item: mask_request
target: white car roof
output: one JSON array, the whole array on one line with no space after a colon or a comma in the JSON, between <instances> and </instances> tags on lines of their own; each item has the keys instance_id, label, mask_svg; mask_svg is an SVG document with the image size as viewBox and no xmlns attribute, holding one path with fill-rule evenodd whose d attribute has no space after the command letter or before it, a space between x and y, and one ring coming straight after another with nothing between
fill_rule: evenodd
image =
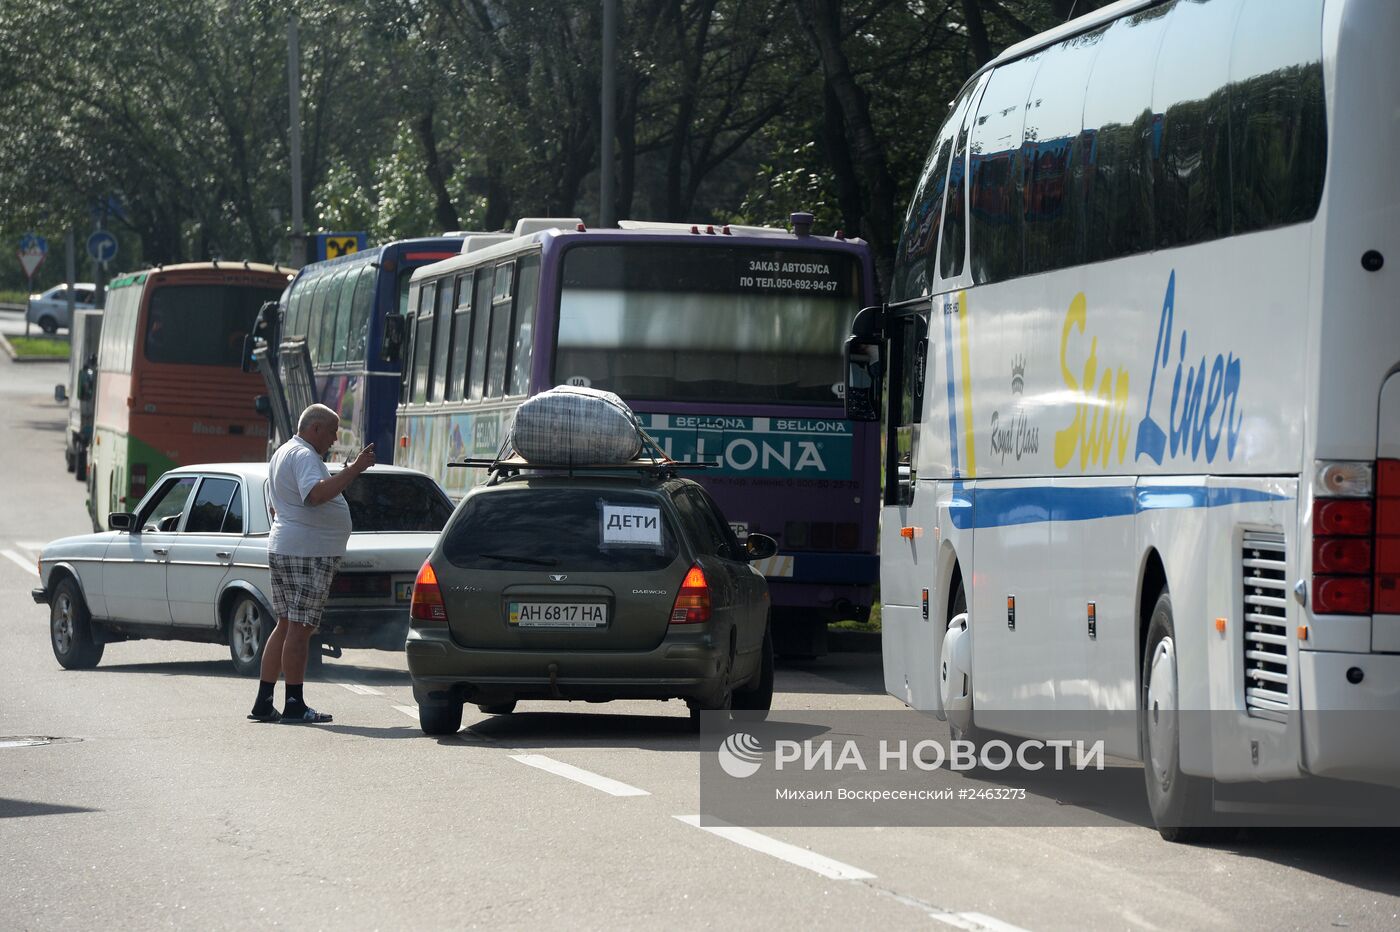
<instances>
[{"instance_id":1,"label":"white car roof","mask_svg":"<svg viewBox=\"0 0 1400 932\"><path fill-rule=\"evenodd\" d=\"M230 473L253 479L267 479L269 463L263 462L229 462L227 463L205 463L176 467L165 474L180 474L214 472ZM377 464L371 469L375 473L382 473L417 476L430 478L426 473L405 467ZM327 463L331 472L338 472L346 464L340 463Z\"/></svg>"}]
</instances>

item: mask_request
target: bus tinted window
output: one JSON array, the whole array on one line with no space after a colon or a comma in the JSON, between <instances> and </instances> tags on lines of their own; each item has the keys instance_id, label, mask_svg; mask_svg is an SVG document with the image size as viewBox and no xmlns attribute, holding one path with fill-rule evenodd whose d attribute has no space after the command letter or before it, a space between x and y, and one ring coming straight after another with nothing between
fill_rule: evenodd
<instances>
[{"instance_id":1,"label":"bus tinted window","mask_svg":"<svg viewBox=\"0 0 1400 932\"><path fill-rule=\"evenodd\" d=\"M472 274L468 272L456 276L457 305L453 313L451 361L446 388L446 400L461 400L464 396L467 366L469 358L471 329L471 303L473 284Z\"/></svg>"},{"instance_id":2,"label":"bus tinted window","mask_svg":"<svg viewBox=\"0 0 1400 932\"><path fill-rule=\"evenodd\" d=\"M508 354L512 338L511 317L512 304L510 295L515 262L501 264L496 268L491 321L486 398L498 398L504 395L507 374Z\"/></svg>"},{"instance_id":3,"label":"bus tinted window","mask_svg":"<svg viewBox=\"0 0 1400 932\"><path fill-rule=\"evenodd\" d=\"M361 270L356 281L351 309L348 345L346 358L348 362L357 364L365 362L368 331L373 309L376 271L372 265L366 264Z\"/></svg>"},{"instance_id":4,"label":"bus tinted window","mask_svg":"<svg viewBox=\"0 0 1400 932\"><path fill-rule=\"evenodd\" d=\"M435 318L437 335L432 368L432 384L428 401L443 401L448 372L449 354L452 347L452 327L454 298L453 279L448 278L438 281Z\"/></svg>"},{"instance_id":5,"label":"bus tinted window","mask_svg":"<svg viewBox=\"0 0 1400 932\"><path fill-rule=\"evenodd\" d=\"M565 252L554 380L559 384L583 376L593 387L616 392L628 399L743 401L760 402L781 401L840 405L834 386L842 382L841 346L859 301L859 268L848 254L784 249L589 244Z\"/></svg>"},{"instance_id":6,"label":"bus tinted window","mask_svg":"<svg viewBox=\"0 0 1400 932\"><path fill-rule=\"evenodd\" d=\"M1009 64L993 73L981 101L971 138L971 194L973 275L976 282L996 281L1021 274L1023 267L1022 220L1022 133L1028 107L1027 99L1044 52Z\"/></svg>"},{"instance_id":7,"label":"bus tinted window","mask_svg":"<svg viewBox=\"0 0 1400 932\"><path fill-rule=\"evenodd\" d=\"M514 344L511 351L511 375L508 390L510 395L522 395L528 393L531 365L534 324L538 297L540 260L538 255L529 255L519 260L519 275L516 288L515 307Z\"/></svg>"},{"instance_id":8,"label":"bus tinted window","mask_svg":"<svg viewBox=\"0 0 1400 932\"><path fill-rule=\"evenodd\" d=\"M156 288L152 293L143 342L145 357L149 362L239 367L244 336L251 331L258 310L264 301L277 301L279 289L250 286L203 285L173 285Z\"/></svg>"},{"instance_id":9,"label":"bus tinted window","mask_svg":"<svg viewBox=\"0 0 1400 932\"><path fill-rule=\"evenodd\" d=\"M319 328L319 352L315 359L321 366L333 363L337 318L341 304L341 298L346 272L343 270L330 275Z\"/></svg>"},{"instance_id":10,"label":"bus tinted window","mask_svg":"<svg viewBox=\"0 0 1400 932\"><path fill-rule=\"evenodd\" d=\"M355 288L359 278L358 269L348 269L340 279L336 318L331 359L335 363L346 363L349 346L352 311Z\"/></svg>"},{"instance_id":11,"label":"bus tinted window","mask_svg":"<svg viewBox=\"0 0 1400 932\"><path fill-rule=\"evenodd\" d=\"M473 400L482 399L484 390L487 349L487 336L489 327L493 282L493 270L487 269L477 269L475 293L473 304L473 329L471 355L471 362L467 376L469 389L468 397Z\"/></svg>"},{"instance_id":12,"label":"bus tinted window","mask_svg":"<svg viewBox=\"0 0 1400 932\"><path fill-rule=\"evenodd\" d=\"M1073 196L1073 177L1082 175L1086 148L1082 133L1083 94L1068 91L1085 87L1107 26L1065 41L1048 50L1030 95L1037 105L1027 112L1025 138L1027 184L1024 201L1026 255L1025 272L1035 273L1082 262L1084 253L1083 199Z\"/></svg>"},{"instance_id":13,"label":"bus tinted window","mask_svg":"<svg viewBox=\"0 0 1400 932\"><path fill-rule=\"evenodd\" d=\"M966 195L967 157L969 138L969 110L974 86L968 86L964 97L954 111L953 123L958 127L956 146L950 167L943 216L943 227L940 245L940 274L944 279L962 275L966 251Z\"/></svg>"},{"instance_id":14,"label":"bus tinted window","mask_svg":"<svg viewBox=\"0 0 1400 932\"><path fill-rule=\"evenodd\" d=\"M1231 43L1241 5L1240 0L1215 0L1209 3L1180 3L1170 16L1158 58L1153 88L1151 154L1153 169L1154 209L1157 243L1163 248L1210 240L1230 233L1229 177L1229 93L1226 86Z\"/></svg>"},{"instance_id":15,"label":"bus tinted window","mask_svg":"<svg viewBox=\"0 0 1400 932\"><path fill-rule=\"evenodd\" d=\"M1116 20L1108 29L1095 60L1084 106L1084 143L1088 149L1084 173L1086 224L1086 261L1098 261L1142 252L1154 246L1150 152L1155 123L1151 108L1153 72L1167 17L1175 5L1171 3Z\"/></svg>"},{"instance_id":16,"label":"bus tinted window","mask_svg":"<svg viewBox=\"0 0 1400 932\"><path fill-rule=\"evenodd\" d=\"M947 171L953 147L954 120L951 116L935 141L908 212L897 251L891 296L893 302L929 295L932 282L932 267L941 224Z\"/></svg>"},{"instance_id":17,"label":"bus tinted window","mask_svg":"<svg viewBox=\"0 0 1400 932\"><path fill-rule=\"evenodd\" d=\"M429 381L434 330L434 304L436 293L436 283L425 283L420 290L420 308L413 346L412 377L412 392L410 400L415 403L426 402Z\"/></svg>"},{"instance_id":18,"label":"bus tinted window","mask_svg":"<svg viewBox=\"0 0 1400 932\"><path fill-rule=\"evenodd\" d=\"M1322 193L1326 153L1326 118L1321 60L1321 0L1304 0L1283 4L1265 0L1246 0L1237 26L1230 64L1231 89L1230 158L1234 233L1242 233L1310 219L1316 214Z\"/></svg>"},{"instance_id":19,"label":"bus tinted window","mask_svg":"<svg viewBox=\"0 0 1400 932\"><path fill-rule=\"evenodd\" d=\"M331 275L321 275L313 282L313 289L310 301L310 310L306 324L306 333L307 345L314 363L320 361L320 333Z\"/></svg>"}]
</instances>

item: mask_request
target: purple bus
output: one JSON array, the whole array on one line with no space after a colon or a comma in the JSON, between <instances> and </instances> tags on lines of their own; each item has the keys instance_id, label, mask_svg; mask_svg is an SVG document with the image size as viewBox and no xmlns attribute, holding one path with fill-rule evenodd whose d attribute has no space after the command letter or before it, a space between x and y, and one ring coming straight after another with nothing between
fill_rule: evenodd
<instances>
[{"instance_id":1,"label":"purple bus","mask_svg":"<svg viewBox=\"0 0 1400 932\"><path fill-rule=\"evenodd\" d=\"M623 221L618 229L589 230L576 220L521 220L513 236L467 237L460 256L415 271L407 295L406 342L394 462L428 472L458 499L483 473L447 463L497 454L519 403L532 394L564 383L616 392L638 413L644 427L673 459L715 464L698 475L739 533L762 532L779 541L780 555L756 564L771 584L775 647L790 656L822 653L829 621L867 617L877 574L878 427L844 417L842 343L857 309L875 303L871 253L863 241L810 235L810 215L793 215L796 232L752 227L703 227Z\"/></svg>"}]
</instances>

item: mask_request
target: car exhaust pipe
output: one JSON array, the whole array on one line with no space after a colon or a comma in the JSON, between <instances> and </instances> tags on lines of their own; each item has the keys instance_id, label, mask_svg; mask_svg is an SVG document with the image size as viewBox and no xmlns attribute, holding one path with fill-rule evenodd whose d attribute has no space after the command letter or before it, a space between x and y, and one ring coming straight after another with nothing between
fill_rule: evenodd
<instances>
[{"instance_id":1,"label":"car exhaust pipe","mask_svg":"<svg viewBox=\"0 0 1400 932\"><path fill-rule=\"evenodd\" d=\"M558 700L563 698L557 683L558 673L558 663L550 663L547 668L551 695Z\"/></svg>"}]
</instances>

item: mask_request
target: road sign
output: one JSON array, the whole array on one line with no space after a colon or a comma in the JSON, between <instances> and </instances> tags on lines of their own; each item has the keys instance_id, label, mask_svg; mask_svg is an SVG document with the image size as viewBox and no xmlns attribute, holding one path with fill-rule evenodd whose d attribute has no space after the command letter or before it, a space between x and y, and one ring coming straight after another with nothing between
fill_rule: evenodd
<instances>
[{"instance_id":1,"label":"road sign","mask_svg":"<svg viewBox=\"0 0 1400 932\"><path fill-rule=\"evenodd\" d=\"M352 232L350 233L321 233L312 235L314 249L313 254L313 261L322 261L357 252L365 248L367 239L365 232Z\"/></svg>"},{"instance_id":2,"label":"road sign","mask_svg":"<svg viewBox=\"0 0 1400 932\"><path fill-rule=\"evenodd\" d=\"M48 248L46 239L33 233L27 233L21 237L17 254L21 265L27 277L32 279L35 273L45 260Z\"/></svg>"},{"instance_id":3,"label":"road sign","mask_svg":"<svg viewBox=\"0 0 1400 932\"><path fill-rule=\"evenodd\" d=\"M87 251L90 257L96 261L104 264L109 262L115 258L118 252L118 243L116 237L108 231L100 230L90 235L87 241Z\"/></svg>"}]
</instances>

